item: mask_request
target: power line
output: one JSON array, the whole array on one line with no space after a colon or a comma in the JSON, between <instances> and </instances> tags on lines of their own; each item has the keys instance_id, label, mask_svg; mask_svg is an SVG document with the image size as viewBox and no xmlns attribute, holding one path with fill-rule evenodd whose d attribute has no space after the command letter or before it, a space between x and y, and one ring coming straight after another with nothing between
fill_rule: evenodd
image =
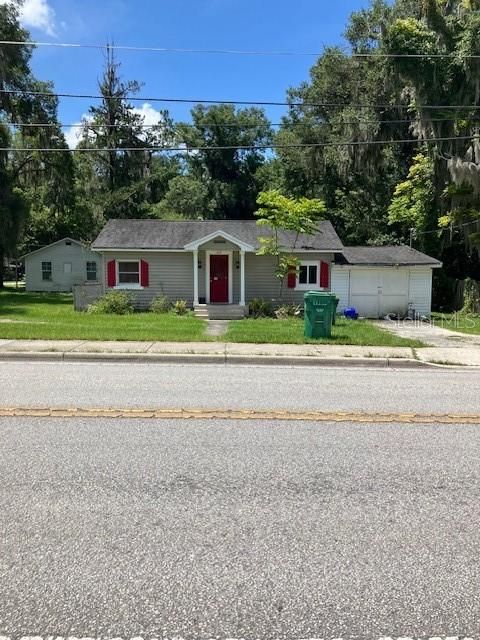
<instances>
[{"instance_id":1,"label":"power line","mask_svg":"<svg viewBox=\"0 0 480 640\"><path fill-rule=\"evenodd\" d=\"M84 123L44 123L36 122L32 123L24 122L4 121L0 120L0 125L4 125L15 128L77 128L82 129L86 127L91 127L113 129L125 126L121 124L98 124L87 121ZM268 122L264 124L212 123L197 124L189 123L181 123L191 127L202 129L216 128L237 129L261 128L265 126L272 127L280 127L284 126L287 130L298 127L304 126L304 123L272 123ZM361 124L416 124L420 121L416 119L373 120L359 119L354 121L326 122L315 123L316 127L324 127L353 126ZM431 123L456 122L457 118L432 118L427 121ZM142 123L134 126L137 128L146 129L157 128L162 124L146 124ZM474 121L480 120L480 116L469 118Z\"/></svg>"},{"instance_id":2,"label":"power line","mask_svg":"<svg viewBox=\"0 0 480 640\"><path fill-rule=\"evenodd\" d=\"M83 129L86 127L96 127L100 129L115 129L126 126L122 124L98 124L88 121L84 123L78 122L71 123L33 122L14 122L6 120L0 120L0 125L5 125L10 127L47 129L51 128L72 129ZM208 122L197 124L187 122L182 124L199 129L255 129L266 126L271 127L284 127L289 130L293 128L303 126L302 122L295 123L273 122L268 122L264 124L248 124ZM314 125L318 127L354 126L358 124L418 124L419 119L411 119L389 120L358 120L335 122L319 122ZM429 118L428 122L456 122L458 118ZM135 125L136 128L143 129L154 129L162 125L160 124L141 124ZM480 120L480 116L476 116L470 119L474 121Z\"/></svg>"},{"instance_id":3,"label":"power line","mask_svg":"<svg viewBox=\"0 0 480 640\"><path fill-rule=\"evenodd\" d=\"M244 105L267 106L305 107L324 108L344 108L346 107L358 109L408 109L410 105L400 104L359 104L337 103L294 102L272 101L224 100L179 98L163 97L133 97L124 98L128 102L159 103L205 104L220 105ZM47 92L23 90L10 90L2 89L0 94L9 95L24 95L38 97L49 97L97 100L115 100L120 101L124 99L115 96L107 96L95 94L84 94L62 93ZM449 110L453 109L458 110L480 110L480 105L421 105L416 108L436 110Z\"/></svg>"},{"instance_id":4,"label":"power line","mask_svg":"<svg viewBox=\"0 0 480 640\"><path fill-rule=\"evenodd\" d=\"M78 49L94 49L99 50L108 49L120 51L184 54L227 55L260 56L271 57L320 57L326 52L265 50L214 49L140 46L76 43L67 43L32 41L16 41L2 40L0 45L15 46L25 46ZM470 59L475 60L480 59L480 55L460 55L449 53L426 54L422 53L403 54L374 52L359 53L346 51L344 55L358 59L382 58L417 59L427 58L440 59Z\"/></svg>"},{"instance_id":5,"label":"power line","mask_svg":"<svg viewBox=\"0 0 480 640\"><path fill-rule=\"evenodd\" d=\"M0 147L0 151L15 152L53 152L57 153L72 152L96 152L94 153L118 151L119 152L184 152L182 153L209 151L256 150L261 151L281 149L323 148L332 147L366 146L371 145L419 144L423 144L446 141L461 141L472 140L472 136L458 136L456 137L440 137L421 140L404 139L396 140L387 140L351 141L319 143L278 144L252 145L232 145L196 146L164 147L160 146L142 147L104 148L84 148L80 147L75 149L67 148L16 148Z\"/></svg>"},{"instance_id":6,"label":"power line","mask_svg":"<svg viewBox=\"0 0 480 640\"><path fill-rule=\"evenodd\" d=\"M480 224L480 219L476 219L462 224L456 225L449 225L449 226L433 230L425 231L419 231L414 228L411 229L412 239L416 239L420 235L424 235L437 234L446 231L450 231L463 228L469 226L473 224Z\"/></svg>"}]
</instances>

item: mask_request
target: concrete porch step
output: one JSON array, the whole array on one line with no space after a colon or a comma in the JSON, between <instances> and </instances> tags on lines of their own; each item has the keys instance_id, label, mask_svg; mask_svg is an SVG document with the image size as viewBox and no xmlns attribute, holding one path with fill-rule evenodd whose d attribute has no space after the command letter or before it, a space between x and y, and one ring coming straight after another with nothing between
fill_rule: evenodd
<instances>
[{"instance_id":1,"label":"concrete porch step","mask_svg":"<svg viewBox=\"0 0 480 640\"><path fill-rule=\"evenodd\" d=\"M248 307L239 305L227 305L199 305L194 307L194 312L196 316L202 319L217 320L229 320L242 319L247 315Z\"/></svg>"}]
</instances>

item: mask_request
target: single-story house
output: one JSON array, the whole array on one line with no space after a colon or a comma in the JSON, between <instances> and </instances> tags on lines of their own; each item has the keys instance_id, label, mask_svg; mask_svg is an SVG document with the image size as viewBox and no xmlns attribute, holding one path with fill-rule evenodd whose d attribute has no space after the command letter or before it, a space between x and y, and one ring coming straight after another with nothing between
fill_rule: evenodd
<instances>
[{"instance_id":1,"label":"single-story house","mask_svg":"<svg viewBox=\"0 0 480 640\"><path fill-rule=\"evenodd\" d=\"M86 245L71 238L65 238L27 254L21 258L25 263L25 287L27 291L38 292L71 292L74 285L90 282L103 282L103 263L102 256L94 252Z\"/></svg>"},{"instance_id":2,"label":"single-story house","mask_svg":"<svg viewBox=\"0 0 480 640\"><path fill-rule=\"evenodd\" d=\"M199 315L220 318L243 317L247 312L249 302L256 298L279 300L279 282L275 275L276 261L274 257L257 255L261 238L269 234L268 227L261 227L254 221L224 220L192 221L139 220L118 219L109 221L92 245L92 250L102 255L103 289L129 290L138 309L147 309L155 296L164 295L173 300L184 299ZM379 318L389 312L406 313L410 305L427 316L431 309L432 269L442 266L438 261L408 247L345 247L329 221L321 221L315 235L299 236L293 254L300 260L300 268L289 275L283 291L282 301L302 304L305 292L309 290L334 291L340 299L340 310L348 306L356 306L362 316ZM283 247L291 247L295 240L295 233L282 232L279 239Z\"/></svg>"},{"instance_id":3,"label":"single-story house","mask_svg":"<svg viewBox=\"0 0 480 640\"><path fill-rule=\"evenodd\" d=\"M332 268L332 289L340 300L339 311L349 307L355 307L361 316L372 318L383 317L390 313L404 315L410 308L420 315L430 316L431 310L432 288L432 269L442 267L441 262L407 246L396 246L364 247L344 247L342 254L336 256L335 263Z\"/></svg>"}]
</instances>

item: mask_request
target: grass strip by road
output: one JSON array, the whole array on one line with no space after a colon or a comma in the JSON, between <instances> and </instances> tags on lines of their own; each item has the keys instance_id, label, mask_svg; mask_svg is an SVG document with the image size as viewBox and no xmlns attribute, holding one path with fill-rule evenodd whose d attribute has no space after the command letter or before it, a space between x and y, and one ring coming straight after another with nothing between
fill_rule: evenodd
<instances>
[{"instance_id":1,"label":"grass strip by road","mask_svg":"<svg viewBox=\"0 0 480 640\"><path fill-rule=\"evenodd\" d=\"M465 314L460 312L450 313L441 313L437 312L432 314L432 322L435 326L455 332L465 333L471 335L480 335L480 315L476 314Z\"/></svg>"},{"instance_id":2,"label":"grass strip by road","mask_svg":"<svg viewBox=\"0 0 480 640\"><path fill-rule=\"evenodd\" d=\"M315 411L301 412L282 410L236 410L214 409L147 409L125 408L90 408L0 407L0 418L50 418L77 419L81 418L102 419L148 419L191 420L266 421L364 423L383 424L471 424L480 425L480 414L414 413L380 413L358 412L319 412Z\"/></svg>"},{"instance_id":3,"label":"grass strip by road","mask_svg":"<svg viewBox=\"0 0 480 640\"><path fill-rule=\"evenodd\" d=\"M304 323L302 319L294 318L279 320L268 318L231 321L226 334L223 338L226 342L239 343L261 343L290 344L323 344L369 346L402 347L417 348L427 346L419 340L402 338L378 327L366 320L354 321L339 317L332 329L332 337L327 339L305 339L304 334Z\"/></svg>"}]
</instances>

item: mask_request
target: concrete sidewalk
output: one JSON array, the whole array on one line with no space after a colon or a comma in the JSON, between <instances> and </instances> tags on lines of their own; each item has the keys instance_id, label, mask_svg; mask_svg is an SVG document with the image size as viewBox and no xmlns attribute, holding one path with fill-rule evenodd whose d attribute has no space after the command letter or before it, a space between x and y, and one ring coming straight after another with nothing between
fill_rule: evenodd
<instances>
[{"instance_id":1,"label":"concrete sidewalk","mask_svg":"<svg viewBox=\"0 0 480 640\"><path fill-rule=\"evenodd\" d=\"M465 348L448 348L430 347L415 349L400 347L367 347L343 345L297 345L208 342L180 343L175 342L87 341L0 340L0 360L17 359L33 359L75 361L104 360L108 361L206 363L237 364L259 364L365 366L389 367L452 366L480 367L480 348L472 346Z\"/></svg>"}]
</instances>

